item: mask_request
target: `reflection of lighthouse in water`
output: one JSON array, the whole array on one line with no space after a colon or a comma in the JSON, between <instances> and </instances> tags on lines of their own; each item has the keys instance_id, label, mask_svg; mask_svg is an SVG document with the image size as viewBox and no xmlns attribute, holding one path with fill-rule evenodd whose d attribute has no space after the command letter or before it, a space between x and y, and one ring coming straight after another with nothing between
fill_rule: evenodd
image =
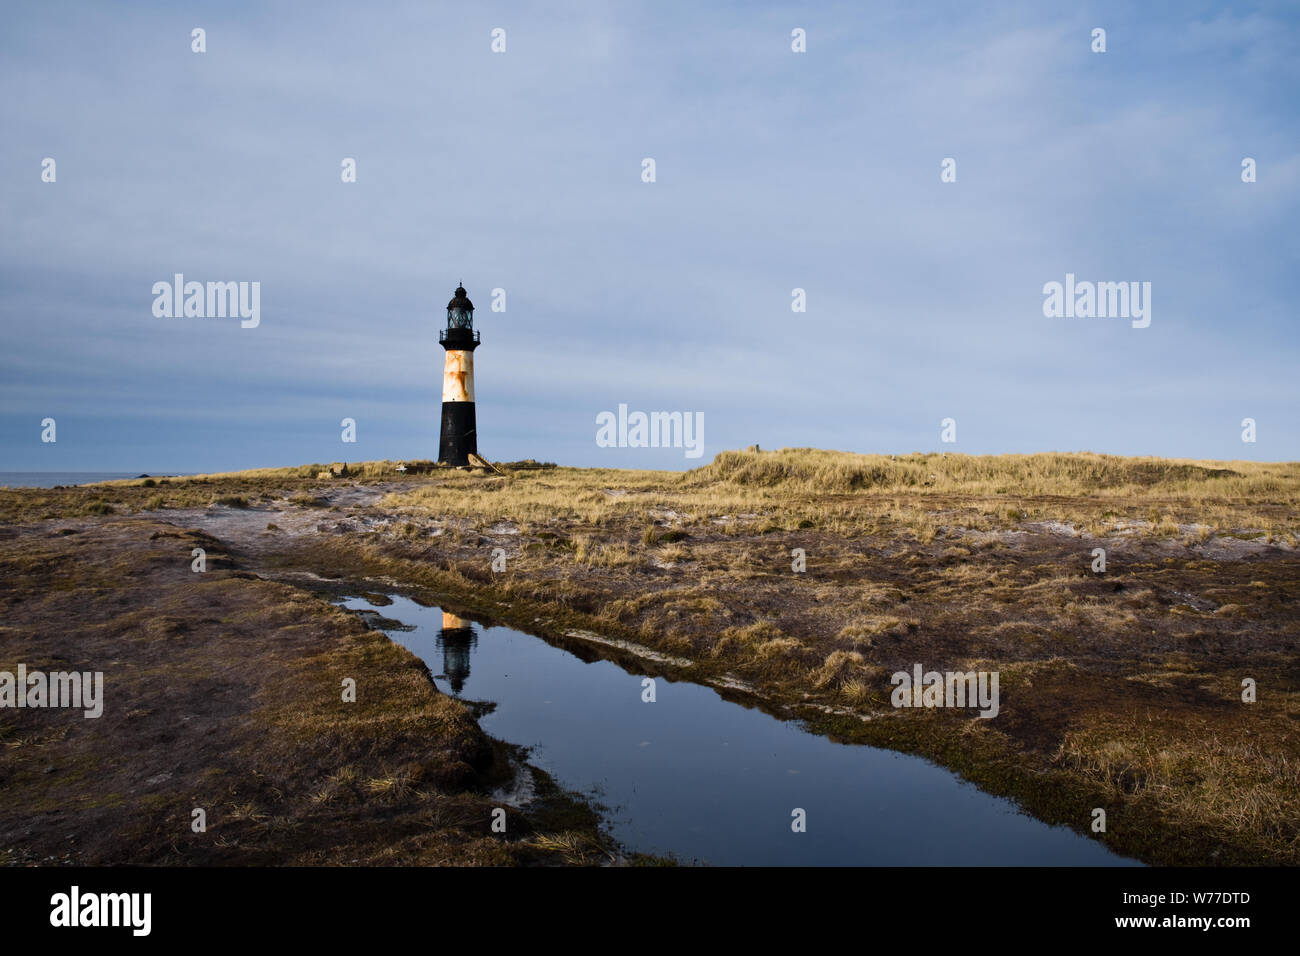
<instances>
[{"instance_id":1,"label":"reflection of lighthouse in water","mask_svg":"<svg viewBox=\"0 0 1300 956\"><path fill-rule=\"evenodd\" d=\"M471 624L444 610L442 627L436 638L436 646L442 652L443 662L443 677L447 680L454 693L459 694L470 674L471 649L476 646L477 637Z\"/></svg>"}]
</instances>

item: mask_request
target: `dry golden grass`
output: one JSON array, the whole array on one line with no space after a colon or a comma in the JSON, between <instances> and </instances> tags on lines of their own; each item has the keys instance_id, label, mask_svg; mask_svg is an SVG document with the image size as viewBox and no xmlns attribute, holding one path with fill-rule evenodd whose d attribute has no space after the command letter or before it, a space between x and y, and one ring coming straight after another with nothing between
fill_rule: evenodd
<instances>
[{"instance_id":1,"label":"dry golden grass","mask_svg":"<svg viewBox=\"0 0 1300 956\"><path fill-rule=\"evenodd\" d=\"M1201 462L1075 454L1016 456L880 456L788 449L724 453L709 465L685 473L502 465L505 476L442 467L404 478L387 463L351 465L346 479L318 479L314 468L48 492L0 492L0 516L105 515L110 523L143 508L206 507L215 497L244 496L252 507L307 512L334 488L382 482L388 494L376 505L335 502L318 515L327 530L283 543L286 563L333 575L384 576L412 584L525 629L590 629L692 660L691 680L733 676L780 706L825 708L827 733L931 756L993 791L1011 794L1043 818L1082 828L1096 805L1122 810L1105 839L1122 851L1155 862L1204 862L1211 846L1221 862L1300 860L1300 789L1295 786L1300 695L1293 687L1300 623L1294 603L1300 518L1300 466L1293 463ZM918 661L941 668L1000 670L1005 704L996 722L913 714L901 720L888 705L890 672ZM313 798L333 805L355 791L382 803L391 791L387 774L369 773L342 788L323 782ZM1246 672L1271 693L1270 705L1234 705L1231 684ZM1101 537L1112 558L1106 574L1092 574L1090 553ZM495 575L487 566L496 545L510 553L508 571ZM794 547L807 549L807 573L791 570Z\"/></svg>"},{"instance_id":2,"label":"dry golden grass","mask_svg":"<svg viewBox=\"0 0 1300 956\"><path fill-rule=\"evenodd\" d=\"M387 507L457 515L489 524L509 518L524 530L562 520L599 529L633 515L640 519L646 545L706 524L733 536L807 529L848 537L900 533L927 543L955 528L971 534L1017 528L1033 522L1062 522L1094 537L1126 533L1204 542L1216 534L1264 538L1293 545L1300 543L1300 464L1117 457L1087 453L986 456L916 454L892 457L806 449L721 452L711 464L686 472L564 468L528 461L500 465L506 477L412 461L403 474L395 461L345 463L345 477L317 478L331 466L318 464L177 478L135 479L73 489L0 489L0 521L210 506L214 501L254 505L295 493L305 505L334 484L385 481L407 485L384 502ZM965 547L989 547L988 541L970 539Z\"/></svg>"},{"instance_id":3,"label":"dry golden grass","mask_svg":"<svg viewBox=\"0 0 1300 956\"><path fill-rule=\"evenodd\" d=\"M1244 842L1277 851L1278 843L1294 852L1300 845L1294 806L1295 795L1300 792L1300 763L1291 755L1248 739L1226 739L1215 733L1184 743L1166 731L1131 724L1068 733L1055 759L1101 786L1115 800L1133 804L1149 803L1176 819L1193 820L1233 835Z\"/></svg>"},{"instance_id":4,"label":"dry golden grass","mask_svg":"<svg viewBox=\"0 0 1300 956\"><path fill-rule=\"evenodd\" d=\"M1013 792L1047 818L1081 827L1094 805L1124 810L1106 840L1146 860L1204 863L1207 842L1234 861L1299 859L1293 723L1298 704L1286 663L1296 647L1296 616L1284 598L1298 574L1293 553L1257 550L1260 539L1293 547L1300 520L1300 465L1177 461L1078 454L990 457L919 455L898 458L796 450L727 453L705 467L682 473L542 467L495 477L452 471L392 492L379 507L425 525L466 522L490 539L492 526L513 522L521 555L498 580L473 571L486 543L473 532L417 553L375 541L375 569L400 577L437 555L439 586L491 589L498 600L564 619L691 659L697 673L734 675L776 702L817 702L843 737L926 752L995 791ZM915 661L1002 672L1005 708L997 721L857 720L855 715L890 713L888 674ZM1247 667L1283 699L1266 723L1203 686ZM1096 537L1106 537L1112 565L1104 577L1089 570ZM1246 750L1220 752L1212 741L1255 726ZM793 574L789 550L807 548L807 574ZM1274 755L1253 763L1249 748Z\"/></svg>"},{"instance_id":5,"label":"dry golden grass","mask_svg":"<svg viewBox=\"0 0 1300 956\"><path fill-rule=\"evenodd\" d=\"M88 864L427 864L498 865L569 862L571 858L540 843L551 829L585 838L591 858L604 846L594 811L561 794L547 794L526 811L515 812L507 839L488 831L489 814L498 803L485 792L513 773L504 752L484 735L466 705L435 690L421 661L344 610L306 592L223 567L231 562L216 539L149 519L111 517L70 535L34 524L0 538L0 664L72 659L101 661L122 708L107 707L102 721L82 721L76 712L0 711L0 775L8 799L0 802L0 829L15 863L58 860ZM189 569L189 550L197 543L209 552L209 571L196 577ZM209 832L192 834L188 807L205 807ZM140 784L161 767L175 768L152 792ZM345 702L339 689L344 676L356 680L357 702Z\"/></svg>"},{"instance_id":6,"label":"dry golden grass","mask_svg":"<svg viewBox=\"0 0 1300 956\"><path fill-rule=\"evenodd\" d=\"M809 449L783 449L771 452L735 451L720 453L713 463L689 474L699 482L725 481L746 486L795 488L809 492L855 492L990 495L1086 495L1197 498L1288 496L1293 502L1300 491L1300 465L1293 463L1226 462L1072 453L985 456L917 454L891 457Z\"/></svg>"},{"instance_id":7,"label":"dry golden grass","mask_svg":"<svg viewBox=\"0 0 1300 956\"><path fill-rule=\"evenodd\" d=\"M564 519L598 527L629 515L669 514L658 523L688 530L694 525L716 523L731 535L806 528L848 536L902 531L925 543L954 526L971 532L1016 528L1027 522L1062 521L1097 536L1129 530L1152 537L1188 537L1203 542L1216 533L1294 540L1300 532L1300 464L1129 458L1085 453L996 456L936 455L878 456L806 449L785 449L769 452L737 451L720 453L713 463L686 473L545 467L516 471L504 464L508 479L455 471L436 471L436 481L394 494L385 504L489 519L544 523ZM651 543L664 532L650 527L645 533Z\"/></svg>"}]
</instances>

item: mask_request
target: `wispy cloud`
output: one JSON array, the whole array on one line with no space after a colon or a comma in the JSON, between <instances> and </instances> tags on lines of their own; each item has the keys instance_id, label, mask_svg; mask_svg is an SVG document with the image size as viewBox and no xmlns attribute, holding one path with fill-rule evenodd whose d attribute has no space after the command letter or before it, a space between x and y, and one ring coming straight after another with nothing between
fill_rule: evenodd
<instances>
[{"instance_id":1,"label":"wispy cloud","mask_svg":"<svg viewBox=\"0 0 1300 956\"><path fill-rule=\"evenodd\" d=\"M1273 4L1217 4L937 6L902 3L823 7L606 3L575 8L406 4L384 12L326 2L302 18L275 6L241 5L192 11L163 4L14 9L0 38L0 220L0 468L192 469L435 453L442 306L462 278L477 302L480 448L491 457L682 468L682 457L595 447L595 413L618 404L706 412L707 453L753 442L899 451L937 447L940 417L959 418L959 452L1070 448L1212 457L1300 458L1295 385L1300 128L1293 94L1300 65L1299 16ZM1153 325L1044 319L1041 286L1072 271L1086 278L1153 282ZM261 326L151 316L151 284L181 271L192 279L261 281ZM57 449L38 442L44 415L101 425L63 430ZM1260 422L1260 443L1243 447L1235 425L1247 414ZM357 416L360 443L341 447L336 423ZM208 53L190 53L189 29L207 28ZM1108 53L1088 51L1093 26L1108 29ZM359 182L339 182L342 157L357 158ZM1242 157L1258 160L1259 182L1239 182ZM489 30L507 28L508 52L491 54ZM57 184L39 182L43 156L58 160ZM940 184L939 162L957 159L958 182ZM507 289L508 312L490 312L491 288ZM793 27L808 30L808 53L790 52ZM656 158L658 182L640 182L640 161ZM808 313L791 313L792 288L807 290Z\"/></svg>"}]
</instances>

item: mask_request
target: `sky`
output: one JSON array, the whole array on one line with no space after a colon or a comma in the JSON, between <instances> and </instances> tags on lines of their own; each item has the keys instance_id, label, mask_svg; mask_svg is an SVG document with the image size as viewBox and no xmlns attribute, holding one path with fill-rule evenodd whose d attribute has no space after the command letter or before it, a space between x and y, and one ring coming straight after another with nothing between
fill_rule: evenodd
<instances>
[{"instance_id":1,"label":"sky","mask_svg":"<svg viewBox=\"0 0 1300 956\"><path fill-rule=\"evenodd\" d=\"M446 303L461 280L475 304L478 450L496 462L528 458L584 466L691 469L734 447L819 447L871 453L1080 451L1215 459L1300 460L1300 268L1300 5L1292 3L667 3L54 3L5 6L0 35L0 470L186 472L437 455ZM260 320L155 316L153 286L179 273L188 281L260 282ZM596 417L619 408L703 414L702 458L678 448L601 447ZM1125 317L1046 317L1044 285L1080 281L1150 283L1150 325L1138 329ZM343 159L356 160L356 182L342 182ZM342 419L354 419L356 442L343 442ZM1243 159L1255 160L1256 182L1243 182ZM56 441L42 441L44 419L56 420ZM205 53L192 50L194 28L205 30Z\"/></svg>"}]
</instances>

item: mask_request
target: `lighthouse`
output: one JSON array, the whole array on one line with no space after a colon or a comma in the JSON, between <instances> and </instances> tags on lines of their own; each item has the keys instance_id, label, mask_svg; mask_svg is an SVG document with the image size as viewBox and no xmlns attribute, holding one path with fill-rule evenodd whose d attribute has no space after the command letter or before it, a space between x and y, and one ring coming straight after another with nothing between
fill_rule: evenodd
<instances>
[{"instance_id":1,"label":"lighthouse","mask_svg":"<svg viewBox=\"0 0 1300 956\"><path fill-rule=\"evenodd\" d=\"M447 306L447 327L439 333L439 341L445 350L442 398L442 417L438 462L457 466L469 464L468 456L477 454L477 444L473 360L473 354L479 343L479 334L473 327L473 305L461 284Z\"/></svg>"}]
</instances>

